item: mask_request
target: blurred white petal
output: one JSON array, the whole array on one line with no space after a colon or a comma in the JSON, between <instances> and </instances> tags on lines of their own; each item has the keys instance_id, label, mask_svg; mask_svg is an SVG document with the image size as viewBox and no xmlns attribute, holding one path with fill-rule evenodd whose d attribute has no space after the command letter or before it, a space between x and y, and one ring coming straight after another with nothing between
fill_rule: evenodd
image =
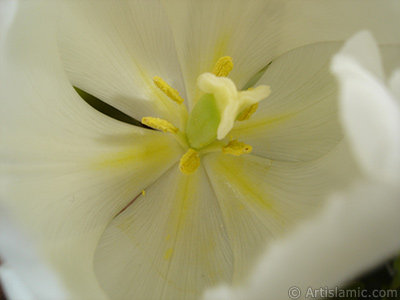
<instances>
[{"instance_id":1,"label":"blurred white petal","mask_svg":"<svg viewBox=\"0 0 400 300\"><path fill-rule=\"evenodd\" d=\"M400 105L400 69L396 70L395 70L389 80L389 86L392 92L397 99L397 100Z\"/></svg>"},{"instance_id":2,"label":"blurred white petal","mask_svg":"<svg viewBox=\"0 0 400 300\"><path fill-rule=\"evenodd\" d=\"M17 5L17 1L13 0L0 0L0 40L2 43L7 33L10 25L14 17L16 11Z\"/></svg>"},{"instance_id":3,"label":"blurred white petal","mask_svg":"<svg viewBox=\"0 0 400 300\"><path fill-rule=\"evenodd\" d=\"M367 32L361 32L347 42L343 48L334 58L332 64L332 70L338 78L340 86L340 94L341 116L343 124L360 165L367 171L369 175L381 180L397 182L400 178L400 102L390 90L385 81L382 72L381 61L377 46L372 36ZM396 76L391 83L393 89L397 89Z\"/></svg>"},{"instance_id":4,"label":"blurred white petal","mask_svg":"<svg viewBox=\"0 0 400 300\"><path fill-rule=\"evenodd\" d=\"M57 276L43 258L41 258L35 248L34 243L21 233L21 229L17 226L8 213L5 207L1 206L0 215L0 257L7 262L0 265L0 277L6 294L10 300L66 300L71 297L59 281Z\"/></svg>"},{"instance_id":5,"label":"blurred white petal","mask_svg":"<svg viewBox=\"0 0 400 300\"><path fill-rule=\"evenodd\" d=\"M203 299L218 300L263 299L289 299L288 294L289 287L300 287L302 294L298 299L305 299L306 292L308 287L315 288L341 286L362 272L367 270L396 254L400 247L400 241L398 234L400 227L400 220L397 213L400 209L399 190L388 190L386 186L378 184L372 181L365 181L357 184L348 190L332 197L328 205L314 218L294 231L284 239L272 246L261 259L247 283L240 287L231 289L227 287L221 287L207 292Z\"/></svg>"}]
</instances>

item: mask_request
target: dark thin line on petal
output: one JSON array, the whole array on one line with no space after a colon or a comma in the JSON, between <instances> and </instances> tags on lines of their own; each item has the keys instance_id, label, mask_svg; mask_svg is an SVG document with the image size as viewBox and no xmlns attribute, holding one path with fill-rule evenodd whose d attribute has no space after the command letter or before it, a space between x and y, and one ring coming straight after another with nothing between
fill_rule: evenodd
<instances>
[{"instance_id":1,"label":"dark thin line on petal","mask_svg":"<svg viewBox=\"0 0 400 300\"><path fill-rule=\"evenodd\" d=\"M140 193L123 208L120 212L116 214L114 218L115 218L128 208L130 205L142 195L142 192Z\"/></svg>"}]
</instances>

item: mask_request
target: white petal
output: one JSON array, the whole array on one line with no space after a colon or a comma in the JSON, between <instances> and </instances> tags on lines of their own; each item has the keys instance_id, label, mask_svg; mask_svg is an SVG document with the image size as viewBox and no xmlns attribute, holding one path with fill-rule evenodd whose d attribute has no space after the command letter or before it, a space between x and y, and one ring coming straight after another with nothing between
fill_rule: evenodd
<instances>
[{"instance_id":1,"label":"white petal","mask_svg":"<svg viewBox=\"0 0 400 300\"><path fill-rule=\"evenodd\" d=\"M166 17L158 1L112 1L108 0L98 1L87 1L65 1L67 5L61 7L62 13L59 23L59 50L68 76L73 84L139 120L147 116L160 117L168 120L178 127L183 127L185 120L184 104L180 106L162 93L151 80L155 75L162 78L185 97L183 82L173 40Z\"/></svg>"},{"instance_id":2,"label":"white petal","mask_svg":"<svg viewBox=\"0 0 400 300\"><path fill-rule=\"evenodd\" d=\"M129 208L113 220L104 233L97 250L94 265L99 280L111 299L197 299L205 288L221 282L230 282L232 274L232 255L218 204L203 168L199 168L195 173L189 176L181 174L177 164L154 184L145 190L145 194L140 196Z\"/></svg>"},{"instance_id":3,"label":"white petal","mask_svg":"<svg viewBox=\"0 0 400 300\"><path fill-rule=\"evenodd\" d=\"M357 31L366 28L373 30L380 38L380 42L390 43L400 39L397 30L400 26L399 1L386 1L384 5L379 1L318 1L313 0L299 1L230 1L229 4L223 1L163 1L170 21L185 81L188 97L191 104L199 96L195 89L195 83L198 75L205 72L210 72L214 64L220 56L228 55L232 57L235 66L230 76L236 83L238 87L242 87L257 72L271 61L282 54L294 48L313 43L328 41L343 41Z\"/></svg>"},{"instance_id":4,"label":"white petal","mask_svg":"<svg viewBox=\"0 0 400 300\"><path fill-rule=\"evenodd\" d=\"M3 286L4 284L5 293L9 299L14 300L33 300L35 299L31 292L27 288L18 276L12 269L5 265L0 265L0 279Z\"/></svg>"},{"instance_id":5,"label":"white petal","mask_svg":"<svg viewBox=\"0 0 400 300\"><path fill-rule=\"evenodd\" d=\"M2 43L7 34L7 32L12 21L14 17L17 6L17 1L13 0L1 0L0 3L0 40Z\"/></svg>"},{"instance_id":6,"label":"white petal","mask_svg":"<svg viewBox=\"0 0 400 300\"><path fill-rule=\"evenodd\" d=\"M331 56L339 50L339 43L321 43L299 48L289 52L274 60L258 83L270 85L271 93L267 99L261 102L257 111L248 121L238 122L230 134L234 138L245 141L253 147L253 153L271 159L285 161L303 161L312 160L322 156L334 148L343 137L337 114L337 83L329 71L329 64Z\"/></svg>"},{"instance_id":7,"label":"white petal","mask_svg":"<svg viewBox=\"0 0 400 300\"><path fill-rule=\"evenodd\" d=\"M244 279L250 267L254 265L254 260L264 248L265 243L272 245L274 241L304 218L309 218L321 208L327 195L339 187L343 186L355 173L354 165L349 158L347 146L342 142L336 149L321 159L311 162L296 163L273 161L251 155L244 155L237 157L222 154L206 156L203 160L207 172L218 198L232 247L234 258L234 284Z\"/></svg>"},{"instance_id":8,"label":"white petal","mask_svg":"<svg viewBox=\"0 0 400 300\"><path fill-rule=\"evenodd\" d=\"M385 81L385 76L382 65L382 61L379 48L374 39L368 31L362 31L354 36L348 41L344 44L340 51L340 54L345 55L351 56L355 63L362 66L368 72L375 76L380 80Z\"/></svg>"},{"instance_id":9,"label":"white petal","mask_svg":"<svg viewBox=\"0 0 400 300\"><path fill-rule=\"evenodd\" d=\"M234 289L223 287L207 293L204 299L220 300L225 299L233 300L246 299L287 299L289 288L294 286L300 288L302 295L297 299L305 299L308 286L315 289L327 287L342 286L349 280L361 273L375 266L391 256L396 254L400 247L400 240L398 234L400 227L400 220L397 215L400 208L399 190L390 190L386 186L378 185L372 182L360 182L347 191L332 197L322 213L302 226L268 250L265 253L246 284L241 287Z\"/></svg>"},{"instance_id":10,"label":"white petal","mask_svg":"<svg viewBox=\"0 0 400 300\"><path fill-rule=\"evenodd\" d=\"M11 219L6 209L1 205L0 216L0 255L4 263L0 263L0 276L1 282L6 294L10 300L38 300L42 299L53 300L57 299L62 300L66 300L71 297L62 285L56 275L49 267L45 260L38 254L32 242L27 238ZM45 288L42 283L46 283Z\"/></svg>"},{"instance_id":11,"label":"white petal","mask_svg":"<svg viewBox=\"0 0 400 300\"><path fill-rule=\"evenodd\" d=\"M389 0L382 4L382 1L376 0L369 1L357 0L345 1L347 0L330 0L326 1L312 0L307 0L303 1L288 1L286 12L282 24L283 28L279 48L280 51L286 51L290 49L312 43L328 41L342 41L346 40L356 33L362 30L369 30L376 36L380 44L390 44L400 42L400 36L397 29L400 25L400 3L396 0Z\"/></svg>"},{"instance_id":12,"label":"white petal","mask_svg":"<svg viewBox=\"0 0 400 300\"><path fill-rule=\"evenodd\" d=\"M34 237L35 246L51 267L59 272L61 279L76 299L96 298L101 300L105 297L94 275L92 263L95 248L104 229L114 216L128 204L140 191L151 183L176 162L183 153L172 136L128 125L106 117L89 106L75 92L64 72L62 64L56 53L57 41L52 33L53 28L48 28L47 18L58 17L50 14L37 14L37 2L27 1L18 12L17 18L24 16L26 23L35 22L35 28L29 28L36 34L27 34L23 23L15 23L7 42L12 47L6 53L2 53L0 130L1 134L0 154L1 158L0 170L1 194L0 201L7 206L24 229ZM52 5L47 1L44 9L52 10ZM30 46L14 48L19 43ZM47 283L42 281L41 289L45 289Z\"/></svg>"},{"instance_id":13,"label":"white petal","mask_svg":"<svg viewBox=\"0 0 400 300\"><path fill-rule=\"evenodd\" d=\"M400 103L400 69L399 69L395 71L390 78L389 82L389 86L392 92L397 99L398 103Z\"/></svg>"},{"instance_id":14,"label":"white petal","mask_svg":"<svg viewBox=\"0 0 400 300\"><path fill-rule=\"evenodd\" d=\"M341 117L351 144L354 148L355 154L361 165L370 175L380 179L397 183L400 178L400 108L399 101L393 95L382 79L376 76L375 72L371 73L369 66L365 66L359 59L361 52L374 53L375 49L373 38L368 33L361 33L348 41L346 47L332 60L332 70L338 78L341 88L340 93ZM377 60L375 56L371 55L371 60Z\"/></svg>"}]
</instances>

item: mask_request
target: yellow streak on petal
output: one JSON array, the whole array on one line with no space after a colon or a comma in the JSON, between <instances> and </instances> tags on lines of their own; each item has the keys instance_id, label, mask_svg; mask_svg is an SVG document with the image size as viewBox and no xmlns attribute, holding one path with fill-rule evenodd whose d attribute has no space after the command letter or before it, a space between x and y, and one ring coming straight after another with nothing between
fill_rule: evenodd
<instances>
[{"instance_id":1,"label":"yellow streak on petal","mask_svg":"<svg viewBox=\"0 0 400 300\"><path fill-rule=\"evenodd\" d=\"M145 194L145 190L142 190L142 194L144 197Z\"/></svg>"},{"instance_id":2,"label":"yellow streak on petal","mask_svg":"<svg viewBox=\"0 0 400 300\"><path fill-rule=\"evenodd\" d=\"M164 255L164 259L167 260L169 260L172 256L173 253L173 249L172 248L168 248L165 253Z\"/></svg>"},{"instance_id":3,"label":"yellow streak on petal","mask_svg":"<svg viewBox=\"0 0 400 300\"><path fill-rule=\"evenodd\" d=\"M217 61L212 70L211 73L219 77L226 77L230 72L233 68L233 61L231 57L227 56L223 56Z\"/></svg>"},{"instance_id":4,"label":"yellow streak on petal","mask_svg":"<svg viewBox=\"0 0 400 300\"><path fill-rule=\"evenodd\" d=\"M146 117L142 118L142 123L152 128L160 130L164 132L174 133L175 134L179 131L178 128L177 128L167 121L159 118L149 117Z\"/></svg>"},{"instance_id":5,"label":"yellow streak on petal","mask_svg":"<svg viewBox=\"0 0 400 300\"><path fill-rule=\"evenodd\" d=\"M239 210L248 209L247 201L250 205L254 205L258 209L266 210L267 211L278 220L281 220L281 215L276 209L273 204L273 198L269 195L265 193L265 189L261 186L259 181L257 181L253 178L249 177L246 171L251 161L243 158L235 158L235 163L232 163L228 160L219 160L219 164L215 164L215 171L222 175L230 184L236 193L243 196L244 201L239 205ZM268 165L264 168L267 173L271 165Z\"/></svg>"},{"instance_id":6,"label":"yellow streak on petal","mask_svg":"<svg viewBox=\"0 0 400 300\"><path fill-rule=\"evenodd\" d=\"M114 153L107 155L103 155L98 157L93 160L93 165L94 169L113 168L118 168L128 166L126 167L131 167L133 163L139 162L146 161L152 158L157 150L148 152L143 149L136 147L131 149Z\"/></svg>"},{"instance_id":7,"label":"yellow streak on petal","mask_svg":"<svg viewBox=\"0 0 400 300\"><path fill-rule=\"evenodd\" d=\"M284 114L272 116L255 121L252 120L248 122L244 123L235 128L231 132L234 137L241 136L249 135L264 129L267 130L271 127L271 130L279 126L285 125L285 122L289 120L297 115L297 113L287 113L289 114Z\"/></svg>"},{"instance_id":8,"label":"yellow streak on petal","mask_svg":"<svg viewBox=\"0 0 400 300\"><path fill-rule=\"evenodd\" d=\"M232 140L234 141L230 141L227 145L222 147L222 152L225 154L229 154L237 156L239 156L245 153L251 153L252 151L252 147L246 143L240 142L237 140Z\"/></svg>"},{"instance_id":9,"label":"yellow streak on petal","mask_svg":"<svg viewBox=\"0 0 400 300\"><path fill-rule=\"evenodd\" d=\"M244 121L250 119L251 116L255 113L258 108L259 104L257 103L255 103L247 108L237 117L237 121Z\"/></svg>"},{"instance_id":10,"label":"yellow streak on petal","mask_svg":"<svg viewBox=\"0 0 400 300\"><path fill-rule=\"evenodd\" d=\"M174 89L169 85L161 78L157 76L156 75L153 79L153 81L158 88L167 96L174 101L179 104L182 104L184 101L184 99L180 97L179 92L175 89Z\"/></svg>"},{"instance_id":11,"label":"yellow streak on petal","mask_svg":"<svg viewBox=\"0 0 400 300\"><path fill-rule=\"evenodd\" d=\"M200 159L197 151L193 149L189 149L181 158L179 167L182 173L186 175L189 175L193 173L197 170L200 165Z\"/></svg>"},{"instance_id":12,"label":"yellow streak on petal","mask_svg":"<svg viewBox=\"0 0 400 300\"><path fill-rule=\"evenodd\" d=\"M145 172L150 173L155 171L155 169L168 167L178 159L181 154L181 148L177 145L175 141L166 135L154 132L145 136L134 135L130 136L123 136L115 137L115 140L112 140L108 143L115 143L116 145L103 152L93 156L87 162L92 170L110 169L110 172L119 172L132 171L141 173Z\"/></svg>"}]
</instances>

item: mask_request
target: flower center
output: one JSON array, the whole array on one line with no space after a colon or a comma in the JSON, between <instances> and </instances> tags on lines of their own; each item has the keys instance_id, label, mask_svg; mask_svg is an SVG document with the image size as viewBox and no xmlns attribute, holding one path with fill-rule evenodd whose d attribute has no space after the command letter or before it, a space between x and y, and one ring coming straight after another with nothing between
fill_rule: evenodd
<instances>
[{"instance_id":1,"label":"flower center","mask_svg":"<svg viewBox=\"0 0 400 300\"><path fill-rule=\"evenodd\" d=\"M215 65L211 73L205 73L200 75L197 81L197 85L204 94L197 101L188 119L186 130L184 137L189 145L189 149L185 155L180 159L180 170L185 174L191 174L195 172L200 165L200 154L218 149L227 154L238 155L252 152L252 147L242 142L235 140L225 144L219 141L224 139L233 127L235 121L243 121L249 119L256 110L259 102L268 97L270 90L268 86L263 85L243 91L238 91L236 86L232 80L226 77L233 68L232 58L226 56L220 58ZM146 117L142 119L142 123L152 128L179 135L182 135L177 128L167 121L158 118ZM177 91L168 85L165 81L158 77L154 77L153 81L162 92L180 105L183 101Z\"/></svg>"}]
</instances>

